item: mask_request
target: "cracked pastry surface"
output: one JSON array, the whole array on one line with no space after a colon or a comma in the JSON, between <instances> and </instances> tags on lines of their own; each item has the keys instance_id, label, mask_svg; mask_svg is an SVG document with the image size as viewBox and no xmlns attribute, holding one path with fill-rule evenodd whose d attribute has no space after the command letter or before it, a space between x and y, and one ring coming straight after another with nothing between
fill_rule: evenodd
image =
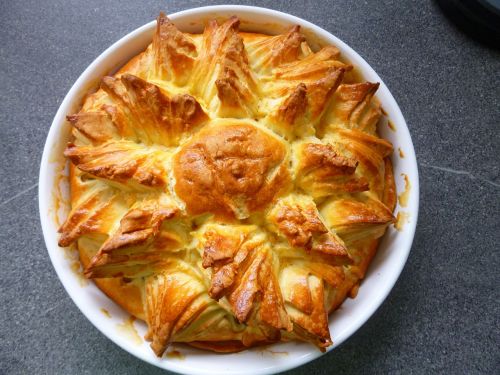
<instances>
[{"instance_id":1,"label":"cracked pastry surface","mask_svg":"<svg viewBox=\"0 0 500 375\"><path fill-rule=\"evenodd\" d=\"M147 337L155 354L161 357L171 343L178 342L225 353L280 341L298 340L312 343L322 350L332 344L327 316L348 297L354 297L387 226L394 221L395 188L391 162L392 145L378 136L376 128L382 113L375 95L379 83L358 82L349 63L343 61L337 48L331 45L312 52L298 25L278 36L240 32L237 16L223 22L209 21L202 35L181 33L164 14L160 14L152 43L113 76L103 77L99 90L86 97L80 111L67 117L72 126L73 139L64 152L70 162L71 212L60 230L59 246L77 245L86 278L92 278L105 294L148 325Z\"/></svg>"}]
</instances>

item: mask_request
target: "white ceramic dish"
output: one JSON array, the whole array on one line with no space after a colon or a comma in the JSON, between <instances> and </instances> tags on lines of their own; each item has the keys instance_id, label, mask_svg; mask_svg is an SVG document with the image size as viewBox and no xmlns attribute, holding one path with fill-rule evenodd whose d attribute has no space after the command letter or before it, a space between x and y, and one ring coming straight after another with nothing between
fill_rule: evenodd
<instances>
[{"instance_id":1,"label":"white ceramic dish","mask_svg":"<svg viewBox=\"0 0 500 375\"><path fill-rule=\"evenodd\" d=\"M115 70L144 49L151 42L155 24L153 20L127 35L107 49L83 72L64 99L54 119L47 138L41 164L39 184L39 200L41 220L46 245L54 267L67 292L86 317L105 335L128 352L143 360L162 368L181 373L192 374L264 374L280 372L293 368L319 357L321 353L312 345L304 343L280 343L268 348L255 348L241 353L222 355L187 347L174 346L177 352L163 359L158 359L151 350L148 343L141 339L146 329L145 324L128 320L129 316L117 305L109 299L92 283L85 280L79 273L77 255L74 251L57 247L57 228L67 212L68 185L64 176L66 170L62 152L69 138L69 126L64 117L77 111L85 94L97 86L101 77ZM407 126L398 105L386 86L372 68L359 55L343 42L326 31L304 20L284 13L262 8L242 6L214 6L188 10L168 15L181 31L201 32L205 21L212 18L226 18L235 14L241 19L241 30L274 34L286 30L290 25L299 24L313 47L323 44L333 44L341 50L343 56L357 67L366 80L381 83L377 95L396 131L383 124L380 129L381 135L392 142L396 151L393 156L394 171L399 194L406 188L402 173L407 175L411 184L407 207L397 206L396 212L403 212L409 219L401 231L389 228L355 300L347 299L340 309L330 316L330 328L335 348L356 331L378 308L391 290L402 270L410 251L416 226L418 212L419 190L417 165L413 146ZM404 159L398 152L398 148L404 152Z\"/></svg>"}]
</instances>

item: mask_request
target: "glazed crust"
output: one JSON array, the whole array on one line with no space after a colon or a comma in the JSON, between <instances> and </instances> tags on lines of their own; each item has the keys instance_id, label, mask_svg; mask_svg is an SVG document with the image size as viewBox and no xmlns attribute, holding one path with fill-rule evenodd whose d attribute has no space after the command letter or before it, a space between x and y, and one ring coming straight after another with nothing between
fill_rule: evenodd
<instances>
[{"instance_id":1,"label":"glazed crust","mask_svg":"<svg viewBox=\"0 0 500 375\"><path fill-rule=\"evenodd\" d=\"M263 209L282 191L289 188L290 176L285 162L286 150L283 144L273 136L248 123L236 123L232 120L226 124L219 122L202 130L176 154L173 164L174 175L177 182L175 187L177 195L185 202L188 213L192 214L213 213L217 215L230 216L240 219L248 218L251 213Z\"/></svg>"},{"instance_id":2,"label":"glazed crust","mask_svg":"<svg viewBox=\"0 0 500 375\"><path fill-rule=\"evenodd\" d=\"M152 44L113 76L104 77L99 90L86 98L79 112L68 116L75 137L64 152L70 162L71 212L60 230L60 246L77 244L85 276L94 280L101 290L131 314L146 321L152 350L161 357L172 341L220 352L232 352L279 341L300 340L312 343L322 350L332 344L327 315L339 306L347 296L354 297L387 226L393 222L396 194L391 162L392 145L378 136L376 127L383 112L374 96L379 84L352 80L351 65L341 61L338 49L329 45L313 53L297 25L281 35L272 36L240 32L237 16L220 24L211 20L201 35L182 33L161 13Z\"/></svg>"}]
</instances>

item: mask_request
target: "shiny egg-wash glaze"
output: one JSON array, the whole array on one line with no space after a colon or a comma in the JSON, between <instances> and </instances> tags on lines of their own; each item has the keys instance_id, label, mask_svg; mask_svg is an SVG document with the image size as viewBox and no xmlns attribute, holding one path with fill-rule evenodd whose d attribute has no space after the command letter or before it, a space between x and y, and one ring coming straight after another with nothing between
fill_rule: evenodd
<instances>
[{"instance_id":1,"label":"shiny egg-wash glaze","mask_svg":"<svg viewBox=\"0 0 500 375\"><path fill-rule=\"evenodd\" d=\"M296 25L283 35L272 36L239 32L237 16L220 24L211 20L201 35L182 33L161 13L152 44L112 77L104 77L99 90L85 99L81 111L68 117L75 137L64 153L71 160L70 175L72 209L61 229L60 246L77 243L85 273L110 297L135 316L148 322L148 338L155 353L160 357L171 342L181 342L216 351L229 352L278 341L299 340L310 342L322 350L332 344L328 324L328 313L338 307L347 296L353 297L387 227L393 220L396 195L391 162L392 144L378 137L376 127L382 113L374 96L378 83L353 82L350 65L340 61L338 50L331 45L313 53Z\"/></svg>"}]
</instances>

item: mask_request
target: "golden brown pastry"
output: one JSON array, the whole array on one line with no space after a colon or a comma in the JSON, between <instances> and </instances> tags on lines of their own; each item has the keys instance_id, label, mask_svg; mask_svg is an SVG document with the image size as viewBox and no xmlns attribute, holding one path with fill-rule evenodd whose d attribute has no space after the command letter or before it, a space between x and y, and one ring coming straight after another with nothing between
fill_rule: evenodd
<instances>
[{"instance_id":1,"label":"golden brown pastry","mask_svg":"<svg viewBox=\"0 0 500 375\"><path fill-rule=\"evenodd\" d=\"M376 127L381 115L380 105L373 96L379 84L356 81L349 64L341 60L339 51L332 45L313 52L296 26L283 35L272 36L239 32L239 20L235 16L220 24L211 20L200 36L180 32L164 14L160 14L152 44L113 76L103 78L99 90L86 98L79 113L68 116L74 137L64 153L70 162L71 212L61 228L60 246L77 244L85 271L109 297L149 325L147 337L156 355L161 356L173 341L221 352L238 351L256 345L289 340L309 341L322 350L332 344L327 315L348 296L353 297L388 225L394 220L395 190L391 162L392 144L378 137Z\"/></svg>"}]
</instances>

